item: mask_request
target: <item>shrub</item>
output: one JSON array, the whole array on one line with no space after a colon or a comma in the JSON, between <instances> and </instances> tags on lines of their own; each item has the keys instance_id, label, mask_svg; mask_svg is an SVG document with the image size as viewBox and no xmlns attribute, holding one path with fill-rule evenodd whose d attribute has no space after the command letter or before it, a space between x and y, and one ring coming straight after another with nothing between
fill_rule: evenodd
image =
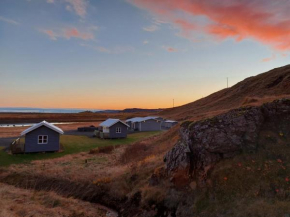
<instances>
[{"instance_id":1,"label":"shrub","mask_svg":"<svg viewBox=\"0 0 290 217\"><path fill-rule=\"evenodd\" d=\"M105 178L100 178L94 181L93 180L93 184L97 185L97 186L109 183L113 180L109 177L103 177Z\"/></svg>"},{"instance_id":2,"label":"shrub","mask_svg":"<svg viewBox=\"0 0 290 217\"><path fill-rule=\"evenodd\" d=\"M108 154L112 153L113 149L114 151L115 149L120 147L120 145L116 145L114 146L110 146L100 147L93 149L92 148L89 152L89 154L94 154L103 153Z\"/></svg>"}]
</instances>

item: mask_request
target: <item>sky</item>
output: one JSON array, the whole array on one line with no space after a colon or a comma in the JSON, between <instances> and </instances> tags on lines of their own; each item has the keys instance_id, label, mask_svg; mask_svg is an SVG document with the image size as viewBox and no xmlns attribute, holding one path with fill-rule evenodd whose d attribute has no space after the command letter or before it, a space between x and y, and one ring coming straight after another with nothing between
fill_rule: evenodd
<instances>
[{"instance_id":1,"label":"sky","mask_svg":"<svg viewBox=\"0 0 290 217\"><path fill-rule=\"evenodd\" d=\"M101 109L148 108L165 108L172 107L172 100L178 106L194 101L226 87L228 77L230 86L248 77L253 76L271 69L289 64L290 36L290 0L271 1L267 0L144 0L0 0L0 107L74 108Z\"/></svg>"}]
</instances>

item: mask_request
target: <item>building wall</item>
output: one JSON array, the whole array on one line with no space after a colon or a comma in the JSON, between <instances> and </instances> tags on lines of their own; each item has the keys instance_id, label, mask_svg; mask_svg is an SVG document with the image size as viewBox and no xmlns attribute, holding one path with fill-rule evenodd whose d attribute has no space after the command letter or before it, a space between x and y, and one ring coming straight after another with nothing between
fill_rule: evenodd
<instances>
[{"instance_id":1,"label":"building wall","mask_svg":"<svg viewBox=\"0 0 290 217\"><path fill-rule=\"evenodd\" d=\"M110 129L107 127L102 127L102 131L105 133L109 133Z\"/></svg>"},{"instance_id":2,"label":"building wall","mask_svg":"<svg viewBox=\"0 0 290 217\"><path fill-rule=\"evenodd\" d=\"M157 117L159 118L156 118L156 120L160 121L161 127L165 126L164 125L165 119L161 117Z\"/></svg>"},{"instance_id":3,"label":"building wall","mask_svg":"<svg viewBox=\"0 0 290 217\"><path fill-rule=\"evenodd\" d=\"M133 129L136 131L140 131L141 123L139 122L135 122L134 125L135 128Z\"/></svg>"},{"instance_id":4,"label":"building wall","mask_svg":"<svg viewBox=\"0 0 290 217\"><path fill-rule=\"evenodd\" d=\"M157 131L161 130L161 122L159 122L156 120L150 119L152 120L145 120L147 121L143 122L144 121L140 122L141 127L140 125L139 131Z\"/></svg>"},{"instance_id":5,"label":"building wall","mask_svg":"<svg viewBox=\"0 0 290 217\"><path fill-rule=\"evenodd\" d=\"M131 130L135 130L133 128L133 123L130 121L125 123L129 125L129 129Z\"/></svg>"},{"instance_id":6,"label":"building wall","mask_svg":"<svg viewBox=\"0 0 290 217\"><path fill-rule=\"evenodd\" d=\"M60 148L60 134L44 126L43 126L39 128L38 128L33 131L30 132L25 135L25 153L36 152L56 151L58 151ZM38 136L41 135L47 135L48 137L48 143L46 144L38 144Z\"/></svg>"},{"instance_id":7,"label":"building wall","mask_svg":"<svg viewBox=\"0 0 290 217\"><path fill-rule=\"evenodd\" d=\"M176 125L178 123L176 122L167 122L169 123L164 122L164 127L166 128L170 128Z\"/></svg>"},{"instance_id":8,"label":"building wall","mask_svg":"<svg viewBox=\"0 0 290 217\"><path fill-rule=\"evenodd\" d=\"M137 131L139 131L140 125L140 123L138 122L133 123L131 122L126 122L127 125L128 123L130 130Z\"/></svg>"},{"instance_id":9,"label":"building wall","mask_svg":"<svg viewBox=\"0 0 290 217\"><path fill-rule=\"evenodd\" d=\"M127 126L126 126L123 124L119 122L110 127L110 133L109 131L110 138L126 138L127 136ZM117 127L121 127L121 133L116 133L116 129Z\"/></svg>"}]
</instances>

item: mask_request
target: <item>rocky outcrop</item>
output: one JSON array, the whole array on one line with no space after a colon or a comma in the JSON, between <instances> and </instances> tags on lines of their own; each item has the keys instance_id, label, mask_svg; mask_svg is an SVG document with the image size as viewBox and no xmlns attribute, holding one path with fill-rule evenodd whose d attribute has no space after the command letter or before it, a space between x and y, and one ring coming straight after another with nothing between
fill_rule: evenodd
<instances>
[{"instance_id":1,"label":"rocky outcrop","mask_svg":"<svg viewBox=\"0 0 290 217\"><path fill-rule=\"evenodd\" d=\"M181 125L180 132L181 139L172 150L168 152L164 158L167 172L172 176L173 181L178 182L177 178L183 173L182 179L183 184L185 176L188 183L195 179L200 187L205 184L209 171L213 168L216 163L225 158L230 158L242 152L249 152L258 150L257 141L262 127L266 124L272 121L276 122L280 120L290 119L290 99L283 99L265 104L260 107L248 107L236 109L213 118L195 122L186 122ZM290 121L288 131L290 132Z\"/></svg>"}]
</instances>

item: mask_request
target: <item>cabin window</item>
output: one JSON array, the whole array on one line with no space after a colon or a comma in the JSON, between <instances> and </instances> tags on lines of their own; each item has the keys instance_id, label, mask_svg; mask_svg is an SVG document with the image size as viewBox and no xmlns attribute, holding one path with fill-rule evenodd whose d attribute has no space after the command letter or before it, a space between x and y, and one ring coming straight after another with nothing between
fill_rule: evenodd
<instances>
[{"instance_id":1,"label":"cabin window","mask_svg":"<svg viewBox=\"0 0 290 217\"><path fill-rule=\"evenodd\" d=\"M116 133L121 133L121 127L117 127L116 129Z\"/></svg>"},{"instance_id":2,"label":"cabin window","mask_svg":"<svg viewBox=\"0 0 290 217\"><path fill-rule=\"evenodd\" d=\"M47 144L48 142L48 136L46 135L39 135L38 138L38 144Z\"/></svg>"}]
</instances>

